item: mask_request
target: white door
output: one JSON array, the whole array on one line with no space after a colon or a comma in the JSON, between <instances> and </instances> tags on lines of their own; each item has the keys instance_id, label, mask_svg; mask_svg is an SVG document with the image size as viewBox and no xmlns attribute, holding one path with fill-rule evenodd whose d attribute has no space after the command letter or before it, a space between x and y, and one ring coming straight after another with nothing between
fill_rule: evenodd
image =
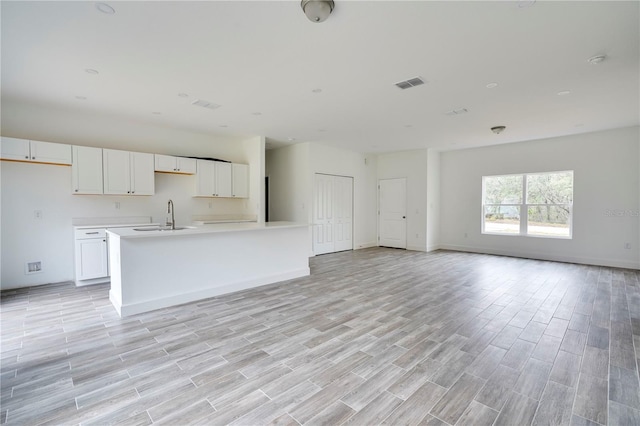
<instances>
[{"instance_id":1,"label":"white door","mask_svg":"<svg viewBox=\"0 0 640 426\"><path fill-rule=\"evenodd\" d=\"M313 248L315 255L320 254L329 253L334 251L333 205L333 199L334 195L333 176L319 174L315 174L314 193L313 230Z\"/></svg>"},{"instance_id":2,"label":"white door","mask_svg":"<svg viewBox=\"0 0 640 426\"><path fill-rule=\"evenodd\" d=\"M406 178L399 178L397 179L385 179L379 181L379 245L381 246L406 249Z\"/></svg>"},{"instance_id":3,"label":"white door","mask_svg":"<svg viewBox=\"0 0 640 426\"><path fill-rule=\"evenodd\" d=\"M334 251L353 250L352 235L353 220L352 216L353 206L353 178L348 177L334 176L334 239L335 243L334 247Z\"/></svg>"},{"instance_id":4,"label":"white door","mask_svg":"<svg viewBox=\"0 0 640 426\"><path fill-rule=\"evenodd\" d=\"M321 174L316 174L314 186L313 235L313 250L316 255L353 249L352 233L353 221L353 178Z\"/></svg>"}]
</instances>

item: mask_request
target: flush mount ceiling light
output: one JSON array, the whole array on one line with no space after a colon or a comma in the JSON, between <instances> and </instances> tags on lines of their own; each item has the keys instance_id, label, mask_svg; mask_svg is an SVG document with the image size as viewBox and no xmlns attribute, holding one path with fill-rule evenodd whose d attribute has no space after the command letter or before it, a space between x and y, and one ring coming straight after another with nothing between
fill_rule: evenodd
<instances>
[{"instance_id":1,"label":"flush mount ceiling light","mask_svg":"<svg viewBox=\"0 0 640 426\"><path fill-rule=\"evenodd\" d=\"M96 3L96 7L100 12L111 15L115 14L115 9L111 6L105 3Z\"/></svg>"},{"instance_id":2,"label":"flush mount ceiling light","mask_svg":"<svg viewBox=\"0 0 640 426\"><path fill-rule=\"evenodd\" d=\"M85 72L89 74L96 75L100 74L98 73L100 72L94 69L85 69Z\"/></svg>"},{"instance_id":3,"label":"flush mount ceiling light","mask_svg":"<svg viewBox=\"0 0 640 426\"><path fill-rule=\"evenodd\" d=\"M568 90L563 90L565 91L561 91L556 94L559 96L565 96L570 94L571 92Z\"/></svg>"},{"instance_id":4,"label":"flush mount ceiling light","mask_svg":"<svg viewBox=\"0 0 640 426\"><path fill-rule=\"evenodd\" d=\"M503 132L506 128L506 126L495 126L491 128L491 131L496 134L499 134Z\"/></svg>"},{"instance_id":5,"label":"flush mount ceiling light","mask_svg":"<svg viewBox=\"0 0 640 426\"><path fill-rule=\"evenodd\" d=\"M498 83L494 82L493 82L486 84L486 88L490 89L494 88L498 86Z\"/></svg>"},{"instance_id":6,"label":"flush mount ceiling light","mask_svg":"<svg viewBox=\"0 0 640 426\"><path fill-rule=\"evenodd\" d=\"M190 96L186 93L178 93L178 97L186 98Z\"/></svg>"},{"instance_id":7,"label":"flush mount ceiling light","mask_svg":"<svg viewBox=\"0 0 640 426\"><path fill-rule=\"evenodd\" d=\"M332 12L334 8L334 0L301 0L301 7L303 11L309 20L313 22L318 23L325 21L329 16Z\"/></svg>"},{"instance_id":8,"label":"flush mount ceiling light","mask_svg":"<svg viewBox=\"0 0 640 426\"><path fill-rule=\"evenodd\" d=\"M601 63L606 59L606 55L597 55L592 57L587 60L590 64L596 65Z\"/></svg>"}]
</instances>

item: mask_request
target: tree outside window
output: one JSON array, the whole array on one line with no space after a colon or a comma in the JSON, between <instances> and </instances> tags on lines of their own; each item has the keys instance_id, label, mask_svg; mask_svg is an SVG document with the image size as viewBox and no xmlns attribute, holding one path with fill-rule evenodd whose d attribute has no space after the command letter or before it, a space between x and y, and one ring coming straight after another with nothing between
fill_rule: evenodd
<instances>
[{"instance_id":1,"label":"tree outside window","mask_svg":"<svg viewBox=\"0 0 640 426\"><path fill-rule=\"evenodd\" d=\"M488 234L504 234L548 237L571 238L572 234L573 172L573 171L494 176L483 176L483 207L482 232Z\"/></svg>"}]
</instances>

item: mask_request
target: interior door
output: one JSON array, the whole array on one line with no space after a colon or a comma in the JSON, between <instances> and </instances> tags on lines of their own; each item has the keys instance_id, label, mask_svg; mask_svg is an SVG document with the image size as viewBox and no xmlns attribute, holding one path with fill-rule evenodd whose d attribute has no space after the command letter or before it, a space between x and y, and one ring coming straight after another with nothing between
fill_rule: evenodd
<instances>
[{"instance_id":1,"label":"interior door","mask_svg":"<svg viewBox=\"0 0 640 426\"><path fill-rule=\"evenodd\" d=\"M334 251L334 227L333 204L334 191L333 176L320 174L315 175L314 189L313 222L313 250L316 255L320 254L329 253Z\"/></svg>"},{"instance_id":2,"label":"interior door","mask_svg":"<svg viewBox=\"0 0 640 426\"><path fill-rule=\"evenodd\" d=\"M379 245L381 246L406 249L406 178L398 178L396 179L385 179L379 181Z\"/></svg>"},{"instance_id":3,"label":"interior door","mask_svg":"<svg viewBox=\"0 0 640 426\"><path fill-rule=\"evenodd\" d=\"M352 216L353 212L353 178L349 177L334 176L334 238L335 242L334 247L334 251L353 250L352 234L353 220Z\"/></svg>"}]
</instances>

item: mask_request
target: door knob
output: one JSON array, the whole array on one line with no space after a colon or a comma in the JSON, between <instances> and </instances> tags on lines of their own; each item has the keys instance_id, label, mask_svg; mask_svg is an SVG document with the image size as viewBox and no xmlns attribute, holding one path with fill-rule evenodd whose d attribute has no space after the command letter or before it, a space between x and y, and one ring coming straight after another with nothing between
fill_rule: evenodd
<instances>
[{"instance_id":1,"label":"door knob","mask_svg":"<svg viewBox=\"0 0 640 426\"><path fill-rule=\"evenodd\" d=\"M405 216L401 217L404 219L407 217Z\"/></svg>"}]
</instances>

